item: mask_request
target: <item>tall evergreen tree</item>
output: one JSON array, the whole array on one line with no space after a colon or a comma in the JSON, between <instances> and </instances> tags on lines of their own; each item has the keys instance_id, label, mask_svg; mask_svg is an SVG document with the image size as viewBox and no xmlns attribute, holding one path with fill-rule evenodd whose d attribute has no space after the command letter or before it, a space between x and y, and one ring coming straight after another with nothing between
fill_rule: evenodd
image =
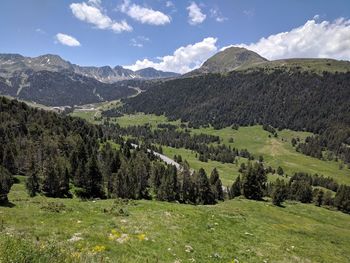
<instances>
[{"instance_id":1,"label":"tall evergreen tree","mask_svg":"<svg viewBox=\"0 0 350 263\"><path fill-rule=\"evenodd\" d=\"M273 186L272 195L272 201L274 205L280 206L286 199L288 195L287 188L283 180L277 179Z\"/></svg>"},{"instance_id":2,"label":"tall evergreen tree","mask_svg":"<svg viewBox=\"0 0 350 263\"><path fill-rule=\"evenodd\" d=\"M210 184L206 173L204 169L202 168L200 168L197 175L196 185L198 190L197 191L198 195L197 196L197 202L200 204L215 204L215 197L211 190Z\"/></svg>"},{"instance_id":3,"label":"tall evergreen tree","mask_svg":"<svg viewBox=\"0 0 350 263\"><path fill-rule=\"evenodd\" d=\"M260 200L261 200L263 196L263 192L267 180L266 176L265 171L262 164L260 163L254 163L254 166L250 163L248 163L248 165L247 169L243 173L242 188L242 192L245 197L249 199Z\"/></svg>"},{"instance_id":4,"label":"tall evergreen tree","mask_svg":"<svg viewBox=\"0 0 350 263\"><path fill-rule=\"evenodd\" d=\"M13 177L11 173L4 167L0 165L0 204L2 204L8 202L8 194L13 184Z\"/></svg>"},{"instance_id":5,"label":"tall evergreen tree","mask_svg":"<svg viewBox=\"0 0 350 263\"><path fill-rule=\"evenodd\" d=\"M222 183L220 179L219 174L216 168L214 168L211 173L209 180L211 187L212 192L214 195L216 200L224 200L224 195L223 190Z\"/></svg>"},{"instance_id":6,"label":"tall evergreen tree","mask_svg":"<svg viewBox=\"0 0 350 263\"><path fill-rule=\"evenodd\" d=\"M242 185L241 187L241 181L240 174L235 180L231 187L229 191L229 197L232 199L241 195L242 194L241 189Z\"/></svg>"},{"instance_id":7,"label":"tall evergreen tree","mask_svg":"<svg viewBox=\"0 0 350 263\"><path fill-rule=\"evenodd\" d=\"M5 149L3 159L3 165L11 174L15 175L17 172L15 161L15 157L14 154L13 149L15 149L13 145L11 144L9 144Z\"/></svg>"},{"instance_id":8,"label":"tall evergreen tree","mask_svg":"<svg viewBox=\"0 0 350 263\"><path fill-rule=\"evenodd\" d=\"M334 199L334 205L340 210L350 213L350 186L345 185L341 185L338 190Z\"/></svg>"},{"instance_id":9,"label":"tall evergreen tree","mask_svg":"<svg viewBox=\"0 0 350 263\"><path fill-rule=\"evenodd\" d=\"M35 164L35 162L33 158L32 157L31 164L29 169L29 173L27 177L26 184L26 188L30 197L34 197L36 194L40 192L39 177L38 170Z\"/></svg>"}]
</instances>

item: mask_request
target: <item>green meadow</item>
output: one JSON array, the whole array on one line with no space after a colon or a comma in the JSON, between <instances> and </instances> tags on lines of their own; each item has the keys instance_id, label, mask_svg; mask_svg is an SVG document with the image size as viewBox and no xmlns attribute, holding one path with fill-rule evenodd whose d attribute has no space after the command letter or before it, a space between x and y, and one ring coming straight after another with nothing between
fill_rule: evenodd
<instances>
[{"instance_id":1,"label":"green meadow","mask_svg":"<svg viewBox=\"0 0 350 263\"><path fill-rule=\"evenodd\" d=\"M145 200L124 202L111 200L81 201L77 199L54 199L41 196L29 198L25 190L25 177L19 177L20 183L14 185L9 195L12 207L0 207L0 262L60 262L59 260L66 262L350 262L350 224L349 215L308 204L287 202L284 207L276 207L266 201L257 202L238 198L211 206L196 206Z\"/></svg>"},{"instance_id":2,"label":"green meadow","mask_svg":"<svg viewBox=\"0 0 350 263\"><path fill-rule=\"evenodd\" d=\"M188 129L194 134L202 133L219 136L221 139L221 143L240 149L248 149L256 158L261 155L264 159L265 165L270 166L275 169L280 165L286 174L291 175L297 172L306 172L312 174L316 174L333 177L340 183L350 184L350 168L345 166L341 170L341 163L334 161L326 161L311 157L298 152L292 147L291 138L298 138L302 141L312 133L287 130L278 131L278 138L272 136L260 126L240 127L237 131L229 127L223 129L217 130L211 127L196 129ZM187 160L192 168L197 170L202 167L209 173L216 167L219 171L224 183L231 183L238 174L238 166L235 164L223 164L218 162L208 161L207 163L201 162L196 158L195 152L185 149L177 149L169 147L163 147L164 154L171 158L175 155L180 155ZM165 116L158 116L151 114L138 113L131 115L126 115L110 120L119 124L123 127L137 125L149 124L154 128L160 123L170 123L174 125L179 125L181 121L173 121L169 122ZM241 158L238 163L246 161L245 159ZM271 180L277 177L272 176ZM229 142L232 137L233 142Z\"/></svg>"}]
</instances>

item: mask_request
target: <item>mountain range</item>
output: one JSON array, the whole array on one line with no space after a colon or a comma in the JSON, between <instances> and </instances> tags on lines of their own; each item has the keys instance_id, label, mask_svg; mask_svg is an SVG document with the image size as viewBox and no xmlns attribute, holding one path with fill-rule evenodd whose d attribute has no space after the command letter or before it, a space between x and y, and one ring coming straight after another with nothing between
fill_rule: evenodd
<instances>
[{"instance_id":1,"label":"mountain range","mask_svg":"<svg viewBox=\"0 0 350 263\"><path fill-rule=\"evenodd\" d=\"M148 68L137 71L133 71L119 66L112 68L108 66L100 67L85 67L76 65L64 60L59 56L50 54L31 58L16 54L0 54L0 94L35 102L50 106L78 105L122 98L133 94L136 91L127 85L122 81L129 80L146 80L176 77L180 74L175 73L159 71L152 68Z\"/></svg>"},{"instance_id":2,"label":"mountain range","mask_svg":"<svg viewBox=\"0 0 350 263\"><path fill-rule=\"evenodd\" d=\"M0 94L51 106L71 106L110 100L121 99L136 93L135 87L145 90L152 89L153 97L143 101L149 94L143 94L134 100L149 103L157 99L157 93L161 91L155 87L170 87L179 78L184 79L196 77L198 83L209 74L221 74L220 81L227 81L226 75L232 72L251 73L257 71L267 73L279 72L290 73L296 72L321 75L325 73L350 72L350 62L331 59L289 59L269 61L253 51L238 47L230 47L219 52L204 62L201 67L183 75L171 72L165 72L150 68L134 71L118 66L113 68L109 66L99 67L86 67L73 64L56 55L45 55L31 58L16 54L0 54ZM232 86L236 79L230 79ZM159 94L159 98L168 92ZM181 88L174 87L176 92ZM203 94L213 96L216 94ZM261 85L268 85L267 82ZM181 95L175 94L178 98Z\"/></svg>"}]
</instances>

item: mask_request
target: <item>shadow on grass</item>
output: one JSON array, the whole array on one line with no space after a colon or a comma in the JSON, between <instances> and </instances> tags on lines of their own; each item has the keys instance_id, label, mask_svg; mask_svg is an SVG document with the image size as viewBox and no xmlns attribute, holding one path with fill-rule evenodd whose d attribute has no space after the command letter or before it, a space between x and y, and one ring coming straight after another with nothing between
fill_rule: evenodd
<instances>
[{"instance_id":1,"label":"shadow on grass","mask_svg":"<svg viewBox=\"0 0 350 263\"><path fill-rule=\"evenodd\" d=\"M12 208L16 206L15 204L9 201L4 201L0 202L0 207L5 207Z\"/></svg>"}]
</instances>

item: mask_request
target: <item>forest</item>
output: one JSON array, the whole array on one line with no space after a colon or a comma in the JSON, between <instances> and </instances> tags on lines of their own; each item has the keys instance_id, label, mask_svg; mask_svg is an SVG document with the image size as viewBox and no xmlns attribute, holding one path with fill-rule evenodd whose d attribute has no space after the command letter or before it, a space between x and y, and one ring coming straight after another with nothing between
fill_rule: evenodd
<instances>
[{"instance_id":1,"label":"forest","mask_svg":"<svg viewBox=\"0 0 350 263\"><path fill-rule=\"evenodd\" d=\"M214 204L225 199L242 195L249 199L260 200L264 197L271 197L274 204L280 205L286 198L308 203L318 198L318 204L333 206L345 212L350 212L350 187L343 185L339 185L332 179L316 175L296 174L286 183L279 179L274 183L267 183L267 174L274 172L271 167L265 168L261 157L258 161L248 161L248 165L242 164L240 170L241 174L230 187L223 187L218 171L214 169L209 176L202 168L194 172L185 160L178 156L177 161L181 162L182 168L177 170L175 166L165 164L149 151L155 144L188 147L200 152L202 145L220 141L218 137L202 134L192 136L188 132L178 131L171 125L161 125L152 132L148 126L141 126L122 128L116 125L92 125L83 120L27 106L25 103L7 99L3 97L0 101L0 142L4 147L0 147L0 173L0 201L6 204L8 194L17 174L26 175L26 187L30 197L40 194L50 197L71 198L75 196L83 199L106 198L146 199L193 204ZM242 154L238 150L220 146L204 148L211 159L214 150L218 150L218 156L228 150L230 154ZM134 136L144 139L135 150L129 142L123 139L122 135ZM328 192L323 193L323 190L312 191L312 186L320 186L336 192L335 198L330 197ZM279 167L276 173L283 177L283 170ZM120 149L115 149L116 142Z\"/></svg>"},{"instance_id":2,"label":"forest","mask_svg":"<svg viewBox=\"0 0 350 263\"><path fill-rule=\"evenodd\" d=\"M302 152L322 159L319 153L327 149L346 162L350 162L350 149L349 145L350 125L350 92L348 88L350 83L350 73L334 73L325 72L318 74L306 71L302 72L297 70L283 71L278 69L267 72L260 69L252 72L232 72L224 75L216 74L208 74L203 76L172 80L154 86L144 93L136 97L122 100L125 102L124 111L129 112L138 112L153 113L159 115L165 114L171 120L180 119L194 127L209 124L218 129L234 125L244 126L258 124L269 125L278 129L288 129L313 132L317 135L310 138L297 148Z\"/></svg>"}]
</instances>

